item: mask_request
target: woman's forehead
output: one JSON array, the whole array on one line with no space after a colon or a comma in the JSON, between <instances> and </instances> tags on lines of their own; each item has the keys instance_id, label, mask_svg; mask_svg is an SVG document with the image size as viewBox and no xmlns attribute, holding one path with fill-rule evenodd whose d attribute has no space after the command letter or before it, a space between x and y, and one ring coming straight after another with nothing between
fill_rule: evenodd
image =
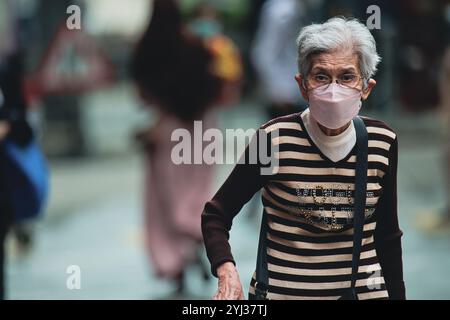
<instances>
[{"instance_id":1,"label":"woman's forehead","mask_svg":"<svg viewBox=\"0 0 450 320\"><path fill-rule=\"evenodd\" d=\"M359 72L358 55L350 50L340 50L338 51L322 53L315 54L312 58L311 70L315 69L319 69L327 71L331 71L352 70L355 72Z\"/></svg>"}]
</instances>

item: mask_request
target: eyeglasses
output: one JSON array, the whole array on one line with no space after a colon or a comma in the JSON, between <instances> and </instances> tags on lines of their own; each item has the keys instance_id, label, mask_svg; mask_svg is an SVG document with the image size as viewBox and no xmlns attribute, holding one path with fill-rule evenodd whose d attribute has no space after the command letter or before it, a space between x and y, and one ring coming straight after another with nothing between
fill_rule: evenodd
<instances>
[{"instance_id":1,"label":"eyeglasses","mask_svg":"<svg viewBox=\"0 0 450 320\"><path fill-rule=\"evenodd\" d=\"M306 80L309 84L312 90L313 89L324 86L328 86L333 82L333 78L327 75L322 73L316 74L311 74L307 76ZM363 78L361 76L351 73L346 74L342 74L336 78L336 83L340 84L340 85L355 89L360 83Z\"/></svg>"}]
</instances>

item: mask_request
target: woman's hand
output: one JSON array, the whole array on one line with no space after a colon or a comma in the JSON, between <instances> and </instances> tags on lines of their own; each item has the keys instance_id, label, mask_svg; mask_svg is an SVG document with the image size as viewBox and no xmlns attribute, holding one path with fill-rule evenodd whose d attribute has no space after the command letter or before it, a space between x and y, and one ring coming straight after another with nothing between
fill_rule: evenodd
<instances>
[{"instance_id":1,"label":"woman's hand","mask_svg":"<svg viewBox=\"0 0 450 320\"><path fill-rule=\"evenodd\" d=\"M219 280L217 293L213 297L214 300L244 300L244 296L240 280L239 275L235 266L232 262L227 262L218 267L217 272Z\"/></svg>"}]
</instances>

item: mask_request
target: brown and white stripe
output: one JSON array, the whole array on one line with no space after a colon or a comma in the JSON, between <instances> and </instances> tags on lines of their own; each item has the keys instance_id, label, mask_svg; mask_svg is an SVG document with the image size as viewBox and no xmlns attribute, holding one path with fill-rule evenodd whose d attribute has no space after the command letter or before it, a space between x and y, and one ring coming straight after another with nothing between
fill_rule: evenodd
<instances>
[{"instance_id":1,"label":"brown and white stripe","mask_svg":"<svg viewBox=\"0 0 450 320\"><path fill-rule=\"evenodd\" d=\"M352 204L354 197L354 181L356 161L356 150L352 151L350 155L342 161L335 163L324 156L311 140L302 122L300 114L269 123L264 129L269 133L278 130L278 135L272 141L280 148L275 155L279 161L279 170L277 174L270 177L263 189L262 196L264 211L268 218L268 234L267 238L268 250L269 286L268 299L338 299L350 285L353 239L352 221L353 217ZM358 271L357 290L359 299L376 299L389 298L381 267L378 260L374 236L377 223L377 205L383 193L383 178L389 170L391 145L396 138L395 133L378 121L364 118L369 136L367 212L371 212L366 218L364 229L360 266ZM339 230L330 230L324 227L330 220L340 226ZM252 278L249 295L254 295L255 274Z\"/></svg>"}]
</instances>

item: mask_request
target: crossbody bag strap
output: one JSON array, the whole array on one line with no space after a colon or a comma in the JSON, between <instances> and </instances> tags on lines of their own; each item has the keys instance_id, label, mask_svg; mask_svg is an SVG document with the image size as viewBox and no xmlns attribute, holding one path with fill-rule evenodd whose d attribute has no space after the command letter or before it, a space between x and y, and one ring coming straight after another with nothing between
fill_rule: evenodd
<instances>
[{"instance_id":1,"label":"crossbody bag strap","mask_svg":"<svg viewBox=\"0 0 450 320\"><path fill-rule=\"evenodd\" d=\"M267 243L266 245L267 237L267 213L263 212L259 238L257 259L256 272L255 295L256 300L265 300L267 296L269 279L268 273L267 256Z\"/></svg>"},{"instance_id":2,"label":"crossbody bag strap","mask_svg":"<svg viewBox=\"0 0 450 320\"><path fill-rule=\"evenodd\" d=\"M363 233L363 229L365 217L367 182L368 156L368 135L366 127L363 121L360 117L355 117L354 122L357 139L356 145L357 147L357 151L355 185L354 212L354 227L353 246L352 263L351 286L351 290L354 297L356 298L356 283L359 265Z\"/></svg>"}]
</instances>

